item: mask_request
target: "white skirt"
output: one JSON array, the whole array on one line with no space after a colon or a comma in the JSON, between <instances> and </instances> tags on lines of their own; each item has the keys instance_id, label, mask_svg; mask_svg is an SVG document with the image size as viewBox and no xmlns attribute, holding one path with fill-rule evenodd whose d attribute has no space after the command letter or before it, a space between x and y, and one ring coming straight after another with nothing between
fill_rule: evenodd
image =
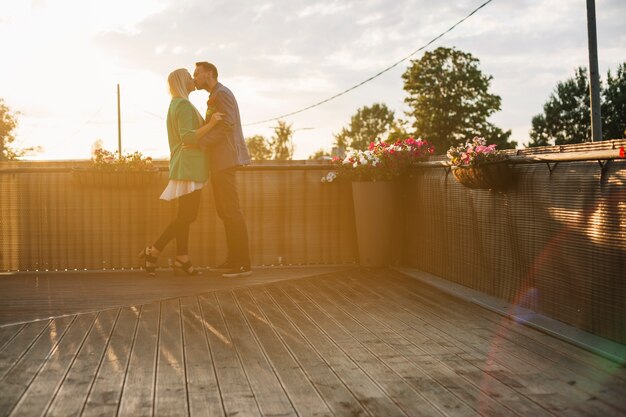
<instances>
[{"instance_id":1,"label":"white skirt","mask_svg":"<svg viewBox=\"0 0 626 417\"><path fill-rule=\"evenodd\" d=\"M188 180L176 180L170 179L166 187L160 197L160 199L169 201L203 188L205 183L200 182L196 182Z\"/></svg>"}]
</instances>

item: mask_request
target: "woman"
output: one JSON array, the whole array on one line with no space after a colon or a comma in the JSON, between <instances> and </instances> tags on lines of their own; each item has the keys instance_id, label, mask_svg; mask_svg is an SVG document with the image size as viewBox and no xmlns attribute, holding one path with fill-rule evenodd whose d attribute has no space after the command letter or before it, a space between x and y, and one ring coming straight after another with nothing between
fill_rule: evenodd
<instances>
[{"instance_id":1,"label":"woman","mask_svg":"<svg viewBox=\"0 0 626 417\"><path fill-rule=\"evenodd\" d=\"M151 276L155 275L158 255L172 239L176 238L176 257L174 263L174 270L189 275L198 275L202 273L195 269L189 260L188 249L189 227L197 217L201 196L201 191L208 179L207 159L203 150L196 146L198 139L204 135L221 120L223 113L214 113L206 125L199 112L188 99L189 93L195 90L194 80L186 69L177 69L168 75L168 84L172 98L167 115L167 128L170 151L169 181L160 198L164 200L178 200L178 209L176 218L168 225L154 244L146 247L139 255L144 261L144 267Z\"/></svg>"}]
</instances>

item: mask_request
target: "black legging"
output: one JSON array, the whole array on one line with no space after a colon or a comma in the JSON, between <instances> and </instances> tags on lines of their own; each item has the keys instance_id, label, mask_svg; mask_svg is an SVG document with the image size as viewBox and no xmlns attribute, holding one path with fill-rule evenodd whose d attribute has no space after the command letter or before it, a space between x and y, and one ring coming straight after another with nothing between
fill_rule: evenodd
<instances>
[{"instance_id":1,"label":"black legging","mask_svg":"<svg viewBox=\"0 0 626 417\"><path fill-rule=\"evenodd\" d=\"M188 255L189 226L196 220L199 209L201 197L201 190L197 190L191 193L186 194L178 198L178 209L176 217L165 229L154 245L157 250L162 251L165 247L172 239L176 238L176 255Z\"/></svg>"}]
</instances>

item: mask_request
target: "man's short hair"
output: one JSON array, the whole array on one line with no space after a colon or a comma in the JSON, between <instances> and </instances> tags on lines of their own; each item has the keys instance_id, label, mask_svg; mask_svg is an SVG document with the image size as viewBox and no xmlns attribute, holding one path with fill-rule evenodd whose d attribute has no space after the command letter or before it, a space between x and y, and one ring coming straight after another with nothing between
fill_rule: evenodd
<instances>
[{"instance_id":1,"label":"man's short hair","mask_svg":"<svg viewBox=\"0 0 626 417\"><path fill-rule=\"evenodd\" d=\"M218 75L218 71L216 67L216 66L211 63L202 61L204 62L196 62L196 66L202 67L204 70L212 72L215 78L217 79Z\"/></svg>"}]
</instances>

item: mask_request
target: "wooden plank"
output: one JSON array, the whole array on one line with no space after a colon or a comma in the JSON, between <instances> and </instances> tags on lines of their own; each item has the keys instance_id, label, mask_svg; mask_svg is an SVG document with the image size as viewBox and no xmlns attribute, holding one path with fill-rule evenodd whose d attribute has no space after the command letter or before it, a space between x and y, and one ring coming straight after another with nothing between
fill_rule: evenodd
<instances>
[{"instance_id":1,"label":"wooden plank","mask_svg":"<svg viewBox=\"0 0 626 417\"><path fill-rule=\"evenodd\" d=\"M274 370L282 383L284 389L298 416L333 416L300 365L276 334L274 326L259 308L246 290L235 291L236 300L258 343L262 348L265 355L271 363Z\"/></svg>"},{"instance_id":2,"label":"wooden plank","mask_svg":"<svg viewBox=\"0 0 626 417\"><path fill-rule=\"evenodd\" d=\"M370 377L346 352L337 345L335 340L317 327L317 323L304 314L296 303L279 288L272 285L269 289L269 293L293 324L302 331L308 342L341 379L344 383L353 393L365 409L374 416L402 416L406 415L398 405L393 402L379 385L374 381Z\"/></svg>"},{"instance_id":3,"label":"wooden plank","mask_svg":"<svg viewBox=\"0 0 626 417\"><path fill-rule=\"evenodd\" d=\"M486 315L485 320L497 321L497 325L502 326L511 336L527 342L529 346L534 347L539 351L547 351L560 365L575 371L584 369L585 375L591 375L599 380L610 379L622 388L626 382L626 368L620 364L609 360L596 354L578 347L570 343L566 343L551 335L542 332L512 320L503 320L497 317Z\"/></svg>"},{"instance_id":4,"label":"wooden plank","mask_svg":"<svg viewBox=\"0 0 626 417\"><path fill-rule=\"evenodd\" d=\"M161 302L161 311L159 335L156 379L155 388L154 415L189 415L186 384L185 363L183 353L182 330L180 308L180 303L178 298Z\"/></svg>"},{"instance_id":5,"label":"wooden plank","mask_svg":"<svg viewBox=\"0 0 626 417\"><path fill-rule=\"evenodd\" d=\"M361 297L365 296L369 297L370 301L366 308L378 309L389 320L400 321L400 323L406 323L401 331L406 336L422 350L426 353L433 355L456 354L465 352L462 348L452 343L450 338L421 317L408 314L405 310L399 310L395 308L390 310L388 307L390 300L377 292L371 290L377 286L375 285L371 288L365 288L361 284L357 285L352 285L349 287L356 295ZM353 277L354 270L345 275L352 282L361 282L363 278L359 276ZM343 280L333 276L333 281L336 280L338 285L342 284ZM408 319L405 321L399 320L404 317Z\"/></svg>"},{"instance_id":6,"label":"wooden plank","mask_svg":"<svg viewBox=\"0 0 626 417\"><path fill-rule=\"evenodd\" d=\"M233 293L223 291L215 294L221 309L232 342L241 362L257 401L261 414L266 415L295 416L295 411L285 392L281 382L257 343L249 327L242 316L235 302Z\"/></svg>"},{"instance_id":7,"label":"wooden plank","mask_svg":"<svg viewBox=\"0 0 626 417\"><path fill-rule=\"evenodd\" d=\"M514 363L518 364L520 372L531 369L544 377L540 379L539 386L544 385L547 379L551 379L561 393L570 393L573 398L595 398L599 400L591 403L590 408L599 410L607 415L620 415L626 412L626 406L623 394L626 390L620 390L608 385L599 384L585 376L583 372L574 372L566 368L560 367L557 362L552 361L530 349L517 343L511 343L507 338L507 333L502 332L502 326L494 326L490 329L474 326L471 331L465 332L467 317L471 317L479 323L485 323L481 320L482 314L473 314L474 306L458 299L454 304L454 311L447 309L443 312L438 311L444 308L431 297L419 292L407 289L403 282L394 281L385 287L391 291L403 292L409 300L414 300L422 304L430 306L433 313L444 323L455 327L455 334L464 334L464 338L474 337L476 341L482 339L486 344L493 343L497 344L498 353L508 365ZM500 321L509 320L500 317Z\"/></svg>"},{"instance_id":8,"label":"wooden plank","mask_svg":"<svg viewBox=\"0 0 626 417\"><path fill-rule=\"evenodd\" d=\"M118 416L152 416L154 407L157 352L160 323L160 317L161 303L151 303L142 306L135 331L130 354L130 358L126 369L119 369L125 377L123 381L123 389L119 403Z\"/></svg>"},{"instance_id":9,"label":"wooden plank","mask_svg":"<svg viewBox=\"0 0 626 417\"><path fill-rule=\"evenodd\" d=\"M53 350L36 376L29 384L19 402L11 413L16 416L25 415L37 415L44 414L53 399L75 360L79 351L94 325L97 314L93 313L77 316L58 344Z\"/></svg>"},{"instance_id":10,"label":"wooden plank","mask_svg":"<svg viewBox=\"0 0 626 417\"><path fill-rule=\"evenodd\" d=\"M455 354L434 355L426 354L406 337L404 331L405 327L400 323L380 314L377 309L371 308L371 302L365 297L358 297L352 291L352 285L348 286L343 282L339 283L335 280L332 284L328 281L314 283L318 286L340 298L342 302L336 304L343 307L344 312L349 313L355 310L359 311L358 321L404 354L420 371L408 375L420 375L422 372L436 381L482 414L489 415L507 415L516 414L523 417L528 415L548 417L549 413L527 398L520 395L512 389L487 374L482 374L480 378L464 378L457 374L458 368L451 365L450 358L459 359ZM478 368L473 367L474 372L483 372ZM509 411L504 410L499 404L505 405Z\"/></svg>"},{"instance_id":11,"label":"wooden plank","mask_svg":"<svg viewBox=\"0 0 626 417\"><path fill-rule=\"evenodd\" d=\"M3 377L0 381L0 392L2 392L2 396L0 396L0 416L4 416L8 415L14 406L15 406L30 383L35 377L50 355L54 350L69 326L73 321L75 317L65 317L52 320L32 345L29 345L27 350Z\"/></svg>"},{"instance_id":12,"label":"wooden plank","mask_svg":"<svg viewBox=\"0 0 626 417\"><path fill-rule=\"evenodd\" d=\"M266 287L257 287L248 289L252 297L274 328L276 333L305 372L332 412L336 415L352 415L356 416L368 414L350 390L333 371L329 365L307 340L301 329L293 324L283 313L266 291Z\"/></svg>"},{"instance_id":13,"label":"wooden plank","mask_svg":"<svg viewBox=\"0 0 626 417\"><path fill-rule=\"evenodd\" d=\"M27 324L28 325L18 326L21 330L14 337L6 342L0 352L0 381L12 367L15 366L24 354L26 354L30 347L46 329L46 328L50 323L49 319L45 321L39 321Z\"/></svg>"},{"instance_id":14,"label":"wooden plank","mask_svg":"<svg viewBox=\"0 0 626 417\"><path fill-rule=\"evenodd\" d=\"M445 354L468 355L477 351L473 345L467 345L460 341L456 340L431 323L430 314L427 309L423 309L415 303L404 305L403 295L381 295L378 283L368 282L358 286L351 286L352 291L360 298L364 297L367 301L366 308L370 311L375 311L390 323L410 341L421 348L420 335L415 339L414 335L417 327L421 331L428 331L441 339L437 341L443 351L437 354ZM347 291L340 280L334 282L343 291ZM434 352L428 352L431 356ZM385 286L389 285L385 281Z\"/></svg>"},{"instance_id":15,"label":"wooden plank","mask_svg":"<svg viewBox=\"0 0 626 417\"><path fill-rule=\"evenodd\" d=\"M474 354L459 355L460 359L470 363L475 367L481 368L480 372L461 373L470 378L483 378L484 373L509 386L521 394L545 408L555 415L563 417L568 417L572 416L581 417L593 415L604 415L596 411L591 413L579 410L575 405L576 398L561 391L554 380L545 377L539 374L531 374L521 375L518 373L514 373L500 365L497 361L490 358L481 358Z\"/></svg>"},{"instance_id":16,"label":"wooden plank","mask_svg":"<svg viewBox=\"0 0 626 417\"><path fill-rule=\"evenodd\" d=\"M211 351L222 398L223 405L226 415L261 416L255 397L230 335L225 325L215 294L208 294L199 297L205 329Z\"/></svg>"},{"instance_id":17,"label":"wooden plank","mask_svg":"<svg viewBox=\"0 0 626 417\"><path fill-rule=\"evenodd\" d=\"M225 416L215 369L205 330L205 325L197 297L187 297L181 299L181 309L183 321L183 343L186 369L188 398L189 398L189 415L194 416Z\"/></svg>"},{"instance_id":18,"label":"wooden plank","mask_svg":"<svg viewBox=\"0 0 626 417\"><path fill-rule=\"evenodd\" d=\"M529 349L524 344L511 342L507 338L507 334L498 334L494 336L493 332L486 332L482 329L473 329L474 333L481 335L488 339L498 337L500 350L525 362L543 372L546 377L554 379L559 385L566 385L572 388L566 388L567 391L572 391L573 398L581 398L594 399L594 404L606 403L611 407L605 410L607 415L626 416L626 387L617 385L616 381L606 380L596 380L585 375L584 369L575 372L565 367L559 366L559 361L553 361L535 352L535 349Z\"/></svg>"},{"instance_id":19,"label":"wooden plank","mask_svg":"<svg viewBox=\"0 0 626 417\"><path fill-rule=\"evenodd\" d=\"M332 266L281 268L260 268L255 270L252 276L236 280L225 280L217 273L208 273L201 278L185 280L185 285L181 285L181 278L168 271L164 271L153 278L140 271L110 272L77 272L53 274L22 274L3 277L0 281L0 326L79 313L144 304L174 297L182 297L219 290L224 290L307 276L312 276L347 268ZM168 259L162 258L160 263L165 266Z\"/></svg>"},{"instance_id":20,"label":"wooden plank","mask_svg":"<svg viewBox=\"0 0 626 417\"><path fill-rule=\"evenodd\" d=\"M510 337L515 337L515 341L520 343L526 341L526 346L533 348L548 355L559 363L559 367L565 366L573 371L584 370L585 375L593 375L601 380L609 378L619 387L623 387L626 382L626 368L616 363L585 350L547 334L513 320L505 319L501 316L479 306L471 305L472 312L483 318L485 323L490 323L498 327L502 327ZM440 291L415 279L406 278L406 281L402 281L401 285L407 289L411 289L425 296L441 294Z\"/></svg>"},{"instance_id":21,"label":"wooden plank","mask_svg":"<svg viewBox=\"0 0 626 417\"><path fill-rule=\"evenodd\" d=\"M432 299L407 290L401 286L395 287L392 281L388 281L384 287L378 286L376 290L388 298L393 299L396 305L401 306L416 317L423 317L450 336L455 344L467 346L465 356L479 362L486 361L484 369L505 383L513 384L517 391L531 398L537 394L546 399L542 403L546 407L582 416L586 413L608 415L619 415L614 409L597 401L585 403L585 410L580 410L571 406L571 398L578 398L580 391L554 376L549 377L534 363L529 363L502 350L500 340L485 340L466 330L467 325L460 321L456 324L444 314L437 315L437 309L442 308L440 303L434 303ZM471 316L464 316L465 323L471 320ZM456 300L459 305L468 304L467 302ZM449 308L446 312L451 313Z\"/></svg>"},{"instance_id":22,"label":"wooden plank","mask_svg":"<svg viewBox=\"0 0 626 417\"><path fill-rule=\"evenodd\" d=\"M135 340L140 315L147 314L141 307L130 307L121 309L105 350L104 354L97 370L95 378L90 387L89 393L84 403L82 417L115 415L119 406L133 344Z\"/></svg>"},{"instance_id":23,"label":"wooden plank","mask_svg":"<svg viewBox=\"0 0 626 417\"><path fill-rule=\"evenodd\" d=\"M413 388L423 404L418 406L428 409L435 407L444 415L461 417L475 414L468 404L462 401L433 378L418 367L405 355L406 344L403 344L401 349L394 348L392 341L397 343L401 339L397 333L385 329L373 320L368 321L365 312L359 308L352 308L346 311L341 306L349 303L338 295L315 283L309 285L305 282L301 282L295 289L299 290L303 297L310 297L311 292L316 295L315 299L309 298L318 308L326 313L354 338L360 342L365 348L396 373ZM509 416L512 412L497 404L489 404L490 408L489 416ZM383 334L379 337L376 332L379 328ZM361 320L367 321L367 325L361 323Z\"/></svg>"},{"instance_id":24,"label":"wooden plank","mask_svg":"<svg viewBox=\"0 0 626 417\"><path fill-rule=\"evenodd\" d=\"M104 311L99 314L87 338L49 407L46 414L47 417L59 416L60 417L79 416L82 411L108 345L115 324L119 316L120 309Z\"/></svg>"},{"instance_id":25,"label":"wooden plank","mask_svg":"<svg viewBox=\"0 0 626 417\"><path fill-rule=\"evenodd\" d=\"M618 364L565 342L531 328L513 320L508 319L480 307L471 310L482 319L478 328L493 334L498 334L505 339L558 364L560 369L587 378L598 381L611 381L607 388L610 391L626 392L626 370ZM419 291L426 296L436 290L426 288ZM459 314L458 308L455 314Z\"/></svg>"},{"instance_id":26,"label":"wooden plank","mask_svg":"<svg viewBox=\"0 0 626 417\"><path fill-rule=\"evenodd\" d=\"M10 343L22 330L25 326L25 324L18 324L20 325L4 326L0 327L0 353L4 348L4 347ZM2 362L1 358L0 362Z\"/></svg>"},{"instance_id":27,"label":"wooden plank","mask_svg":"<svg viewBox=\"0 0 626 417\"><path fill-rule=\"evenodd\" d=\"M415 389L379 355L392 357L396 356L389 350L382 348L380 342L370 334L365 333L366 329L360 328L361 335L357 338L349 330L344 327L344 320L348 319L344 315L341 322L332 319L326 309L327 305L317 305L320 295L313 287L307 287L307 297L297 288L299 284L283 285L282 288L307 315L345 352L365 372L382 388L392 401L398 405L407 415L418 416L448 415L442 410L436 408L419 393L420 390L432 390L436 384L428 384L429 380L424 380L420 387ZM462 407L460 402L452 400L450 404L458 409ZM472 413L470 408L466 406L460 411ZM406 361L398 366L409 365ZM448 395L446 400L450 400L452 396Z\"/></svg>"}]
</instances>

